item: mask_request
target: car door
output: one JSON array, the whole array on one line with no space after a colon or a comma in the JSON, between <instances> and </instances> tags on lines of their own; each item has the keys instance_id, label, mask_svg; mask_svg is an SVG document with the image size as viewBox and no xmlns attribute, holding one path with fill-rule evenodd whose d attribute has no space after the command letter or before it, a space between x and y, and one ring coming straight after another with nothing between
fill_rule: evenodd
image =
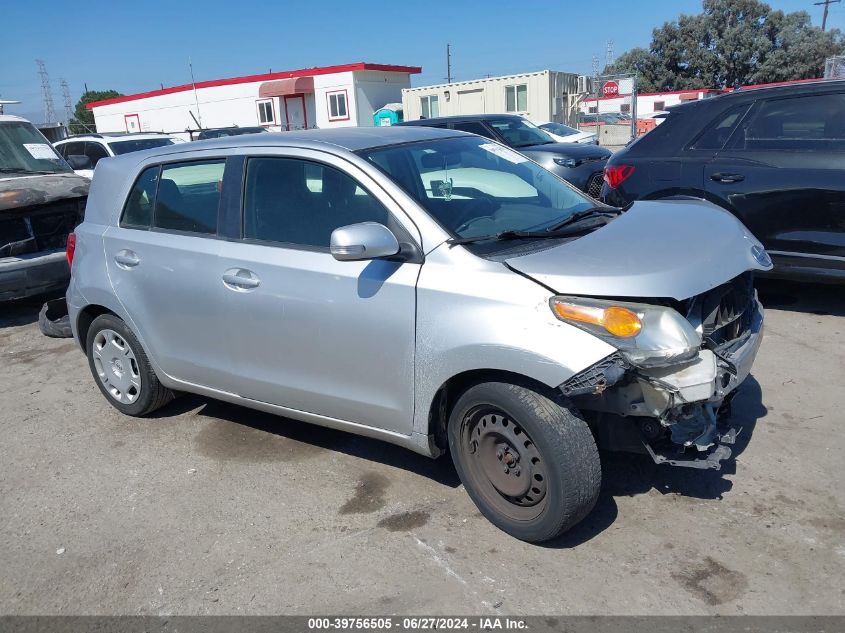
<instances>
[{"instance_id":1,"label":"car door","mask_svg":"<svg viewBox=\"0 0 845 633\"><path fill-rule=\"evenodd\" d=\"M733 211L764 245L776 259L799 258L810 268L817 262L831 258L845 258L845 93L832 91L826 93L766 99L757 102L726 145L706 167L705 180L708 196Z\"/></svg>"},{"instance_id":2,"label":"car door","mask_svg":"<svg viewBox=\"0 0 845 633\"><path fill-rule=\"evenodd\" d=\"M222 242L218 237L218 219L225 160L221 158L152 165L143 170L130 191L118 226L109 227L103 236L107 268L115 293L149 353L168 376L192 383L220 389L228 373L226 339L232 324L221 323L221 303L229 298L223 287L218 272L218 253Z\"/></svg>"},{"instance_id":3,"label":"car door","mask_svg":"<svg viewBox=\"0 0 845 633\"><path fill-rule=\"evenodd\" d=\"M403 243L419 242L413 226L393 201L365 174L342 159L319 152L281 150L287 154L249 157L245 165L242 240L225 242L216 272L230 295L227 340L230 346L233 381L231 390L244 397L326 417L408 434L412 430L415 338L416 285L421 263L413 261L336 261L329 252L330 234L335 228L360 222L377 222L387 225Z\"/></svg>"}]
</instances>

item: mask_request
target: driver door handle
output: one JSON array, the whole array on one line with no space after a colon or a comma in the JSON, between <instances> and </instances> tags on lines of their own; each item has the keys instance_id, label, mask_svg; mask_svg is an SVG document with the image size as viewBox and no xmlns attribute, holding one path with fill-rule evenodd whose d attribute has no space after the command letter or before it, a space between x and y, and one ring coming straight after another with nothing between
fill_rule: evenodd
<instances>
[{"instance_id":1,"label":"driver door handle","mask_svg":"<svg viewBox=\"0 0 845 633\"><path fill-rule=\"evenodd\" d=\"M726 183L730 183L739 182L744 180L744 176L740 174L720 172L711 174L711 180L718 182Z\"/></svg>"},{"instance_id":2,"label":"driver door handle","mask_svg":"<svg viewBox=\"0 0 845 633\"><path fill-rule=\"evenodd\" d=\"M223 274L222 279L225 285L231 289L236 290L250 290L260 286L260 280L253 272L246 269L229 269Z\"/></svg>"}]
</instances>

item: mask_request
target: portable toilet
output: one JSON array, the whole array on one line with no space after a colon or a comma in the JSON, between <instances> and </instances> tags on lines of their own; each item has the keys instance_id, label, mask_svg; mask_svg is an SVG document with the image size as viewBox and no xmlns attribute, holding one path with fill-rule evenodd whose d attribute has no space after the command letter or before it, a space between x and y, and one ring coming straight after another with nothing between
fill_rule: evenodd
<instances>
[{"instance_id":1,"label":"portable toilet","mask_svg":"<svg viewBox=\"0 0 845 633\"><path fill-rule=\"evenodd\" d=\"M390 126L403 121L403 108L402 103L389 103L374 112L373 117L375 127L384 126Z\"/></svg>"}]
</instances>

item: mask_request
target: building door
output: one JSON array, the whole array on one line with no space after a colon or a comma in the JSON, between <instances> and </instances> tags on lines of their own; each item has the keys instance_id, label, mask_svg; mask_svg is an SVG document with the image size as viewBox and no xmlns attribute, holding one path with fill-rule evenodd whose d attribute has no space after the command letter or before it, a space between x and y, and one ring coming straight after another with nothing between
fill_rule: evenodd
<instances>
[{"instance_id":1,"label":"building door","mask_svg":"<svg viewBox=\"0 0 845 633\"><path fill-rule=\"evenodd\" d=\"M131 133L136 133L141 131L140 123L138 114L130 114L128 115L124 115L125 122L126 132Z\"/></svg>"},{"instance_id":2,"label":"building door","mask_svg":"<svg viewBox=\"0 0 845 633\"><path fill-rule=\"evenodd\" d=\"M287 121L287 130L307 129L307 118L305 110L305 102L303 94L294 96L285 96L285 106Z\"/></svg>"},{"instance_id":3,"label":"building door","mask_svg":"<svg viewBox=\"0 0 845 633\"><path fill-rule=\"evenodd\" d=\"M483 89L478 89L474 90L460 91L457 93L458 99L459 114L480 114L485 113L485 106Z\"/></svg>"}]
</instances>

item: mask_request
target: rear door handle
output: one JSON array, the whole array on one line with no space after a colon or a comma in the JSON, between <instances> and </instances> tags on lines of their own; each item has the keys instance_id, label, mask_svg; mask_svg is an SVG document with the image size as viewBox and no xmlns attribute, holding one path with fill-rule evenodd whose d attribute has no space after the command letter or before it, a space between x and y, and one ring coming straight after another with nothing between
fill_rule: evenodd
<instances>
[{"instance_id":1,"label":"rear door handle","mask_svg":"<svg viewBox=\"0 0 845 633\"><path fill-rule=\"evenodd\" d=\"M229 269L223 274L222 278L225 285L231 289L240 291L254 289L260 285L260 280L253 272L246 269Z\"/></svg>"},{"instance_id":2,"label":"rear door handle","mask_svg":"<svg viewBox=\"0 0 845 633\"><path fill-rule=\"evenodd\" d=\"M115 262L122 268L127 269L137 266L140 262L140 258L133 251L126 249L121 249L114 257Z\"/></svg>"},{"instance_id":3,"label":"rear door handle","mask_svg":"<svg viewBox=\"0 0 845 633\"><path fill-rule=\"evenodd\" d=\"M711 175L711 180L724 183L730 183L739 182L744 180L744 176L739 174L731 173L718 172Z\"/></svg>"}]
</instances>

